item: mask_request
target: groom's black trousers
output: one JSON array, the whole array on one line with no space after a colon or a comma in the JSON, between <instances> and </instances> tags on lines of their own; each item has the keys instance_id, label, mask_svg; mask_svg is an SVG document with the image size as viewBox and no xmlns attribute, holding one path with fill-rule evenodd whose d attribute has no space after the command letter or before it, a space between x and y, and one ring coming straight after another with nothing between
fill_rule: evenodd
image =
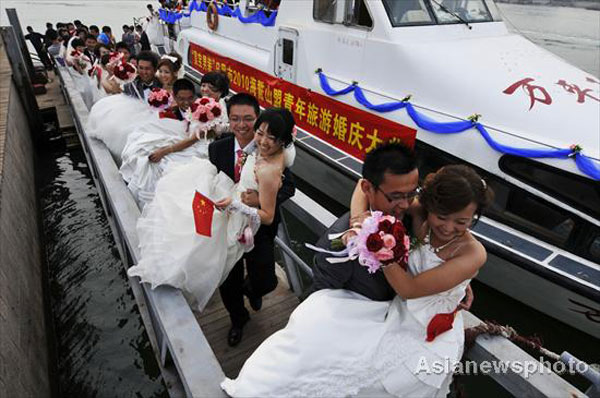
<instances>
[{"instance_id":1,"label":"groom's black trousers","mask_svg":"<svg viewBox=\"0 0 600 398\"><path fill-rule=\"evenodd\" d=\"M229 312L232 325L240 327L249 314L244 305L243 290L245 281L244 274L244 259L245 261L248 278L248 282L253 296L262 296L272 291L276 288L278 282L275 272L274 245L274 240L277 229L276 226L261 226L254 238L255 246L253 250L245 254L235 265L227 278L219 288L222 300L224 305Z\"/></svg>"}]
</instances>

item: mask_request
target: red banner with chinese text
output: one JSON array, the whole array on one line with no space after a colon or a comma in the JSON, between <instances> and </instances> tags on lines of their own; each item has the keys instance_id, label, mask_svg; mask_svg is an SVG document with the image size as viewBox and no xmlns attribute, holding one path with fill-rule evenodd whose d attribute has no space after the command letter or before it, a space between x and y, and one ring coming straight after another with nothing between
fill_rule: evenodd
<instances>
[{"instance_id":1,"label":"red banner with chinese text","mask_svg":"<svg viewBox=\"0 0 600 398\"><path fill-rule=\"evenodd\" d=\"M230 58L222 56L196 44L190 43L188 61L191 66L202 74L218 70L228 74L231 89L237 92L246 92L255 96L263 107L282 107L291 111L298 127L323 140L343 151L359 159L363 160L366 153L373 149L376 145L385 141L398 141L413 148L416 135L416 130L372 114L273 76Z\"/></svg>"}]
</instances>

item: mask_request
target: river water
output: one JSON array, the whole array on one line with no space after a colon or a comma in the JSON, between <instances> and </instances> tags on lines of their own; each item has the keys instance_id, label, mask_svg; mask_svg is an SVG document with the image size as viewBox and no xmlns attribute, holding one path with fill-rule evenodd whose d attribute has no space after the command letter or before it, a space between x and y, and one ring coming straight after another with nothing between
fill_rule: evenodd
<instances>
[{"instance_id":1,"label":"river water","mask_svg":"<svg viewBox=\"0 0 600 398\"><path fill-rule=\"evenodd\" d=\"M40 189L48 263L50 268L53 315L56 332L57 360L61 397L113 397L117 396L164 397L166 392L138 312L84 157L81 151L60 149L46 155L39 161ZM600 76L600 12L571 8L499 4L500 8L510 29L519 33L595 76ZM559 352L567 350L589 362L598 362L597 342L592 338L529 308L475 281L473 285L476 296L473 312L481 318L494 320L511 325L524 334L539 334L548 348ZM81 20L84 24L110 25L117 34L124 23L131 24L133 17L145 16L147 0L98 0L94 1L68 0L57 1L47 0L3 0L0 4L0 25L8 24L3 8L16 8L23 26L30 25L43 34L45 22ZM463 381L469 396L489 395L504 396L509 395L488 377L470 376ZM304 251L303 242L315 240L309 232L294 236L295 247L307 260L312 254ZM579 378L570 378L578 387L585 389L587 384ZM294 232L302 229L288 219Z\"/></svg>"},{"instance_id":2,"label":"river water","mask_svg":"<svg viewBox=\"0 0 600 398\"><path fill-rule=\"evenodd\" d=\"M38 158L37 170L47 263L49 268L52 315L56 338L57 364L59 377L57 381L61 397L167 397L166 391L122 264L84 155L80 149L66 150L57 148L57 151L48 151Z\"/></svg>"}]
</instances>

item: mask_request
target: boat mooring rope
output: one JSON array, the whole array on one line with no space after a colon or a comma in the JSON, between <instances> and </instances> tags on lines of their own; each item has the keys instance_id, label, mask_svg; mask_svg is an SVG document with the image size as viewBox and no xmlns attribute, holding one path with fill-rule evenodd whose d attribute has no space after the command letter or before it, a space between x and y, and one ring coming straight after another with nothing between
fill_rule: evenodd
<instances>
[{"instance_id":1,"label":"boat mooring rope","mask_svg":"<svg viewBox=\"0 0 600 398\"><path fill-rule=\"evenodd\" d=\"M513 327L506 325L501 325L494 321L483 321L482 323L474 327L469 328L465 330L465 352L469 350L474 344L477 337L483 334L491 336L501 336L506 338L525 350L529 352L533 352L541 354L555 361L560 361L560 355L547 349L542 346L543 343L540 337L536 336L525 337L520 335Z\"/></svg>"}]
</instances>

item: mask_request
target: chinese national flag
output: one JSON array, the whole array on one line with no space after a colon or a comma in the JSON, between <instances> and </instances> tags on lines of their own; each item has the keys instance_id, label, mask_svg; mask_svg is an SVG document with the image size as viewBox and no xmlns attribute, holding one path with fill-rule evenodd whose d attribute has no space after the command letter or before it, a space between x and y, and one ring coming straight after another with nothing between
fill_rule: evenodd
<instances>
[{"instance_id":1,"label":"chinese national flag","mask_svg":"<svg viewBox=\"0 0 600 398\"><path fill-rule=\"evenodd\" d=\"M200 193L196 191L194 197L192 206L193 210L195 225L196 233L204 236L211 237L211 229L214 210L214 203L208 198Z\"/></svg>"}]
</instances>

